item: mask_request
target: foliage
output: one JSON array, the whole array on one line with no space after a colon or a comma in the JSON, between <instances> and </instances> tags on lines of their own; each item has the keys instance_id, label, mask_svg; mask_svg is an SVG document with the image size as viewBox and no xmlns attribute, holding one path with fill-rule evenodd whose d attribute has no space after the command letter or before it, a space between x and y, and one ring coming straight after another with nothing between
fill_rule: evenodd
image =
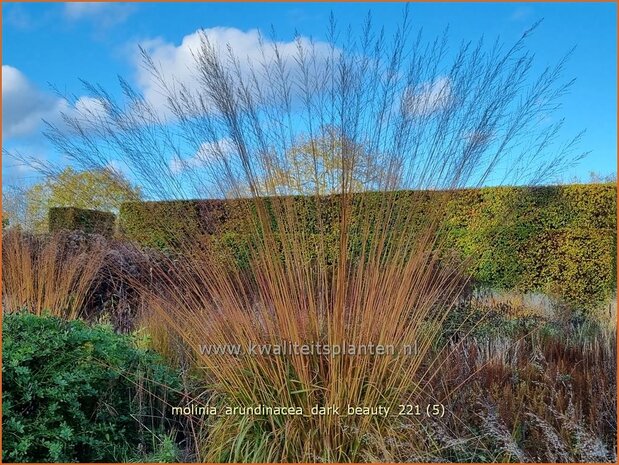
<instances>
[{"instance_id":1,"label":"foliage","mask_svg":"<svg viewBox=\"0 0 619 465\"><path fill-rule=\"evenodd\" d=\"M172 75L143 49L143 63L167 104L166 113L121 78L122 95L85 82L88 95L109 110L98 115L66 114L67 126L49 125L46 134L55 147L83 166L106 166L119 159L151 199L232 198L240 204L225 241L239 244L238 260L231 260L227 245L219 249L219 233L227 230L215 223L213 234L191 215L176 215L174 221L186 219L180 231L165 231L155 239L171 245L177 253L151 270L158 287L146 289L154 316L195 352L204 381L213 386L214 398L233 406L276 405L309 408L316 404L396 407L405 393L420 392L424 361L462 287L461 260L437 246L437 227L447 203L443 195L463 186L479 186L503 174L515 183L538 183L553 176L565 161L579 160L578 136L559 142L562 120L540 126L539 116L554 112L572 81L562 81L565 58L537 72L533 53L525 47L532 27L511 44L464 43L452 54L447 33L429 40L414 31L407 8L391 37L373 25L370 14L362 27L341 31L334 18L327 26L328 44L296 36L294 47L282 46L281 40L260 40L260 53L245 61L245 51L220 46L205 30L192 53L197 88ZM258 462L354 462L382 454L399 424L398 419L373 416L232 416L211 417L200 440L201 461L247 459ZM413 355L359 356L235 356L202 353L197 345L287 344L417 345ZM313 140L327 128L336 128L335 151L307 150L292 155L289 149L301 140ZM319 195L324 171L335 182L322 193L338 193L329 208ZM378 170L367 170L355 147L362 147ZM313 189L313 201L298 201L289 194ZM337 159L324 169L324 157ZM174 170L179 158L186 169Z\"/></svg>"},{"instance_id":2,"label":"foliage","mask_svg":"<svg viewBox=\"0 0 619 465\"><path fill-rule=\"evenodd\" d=\"M124 178L116 172L106 168L79 172L68 166L59 173L47 176L44 181L35 184L25 189L23 195L23 206L28 224L24 226L38 232L44 232L48 230L48 212L51 207L72 207L110 212L117 212L122 202L138 200L141 196L140 190L134 187Z\"/></svg>"},{"instance_id":3,"label":"foliage","mask_svg":"<svg viewBox=\"0 0 619 465\"><path fill-rule=\"evenodd\" d=\"M52 233L63 229L70 230L79 230L89 234L93 233L111 237L114 233L115 219L115 215L111 213L102 211L82 209L71 207L54 207L49 209L49 228Z\"/></svg>"},{"instance_id":4,"label":"foliage","mask_svg":"<svg viewBox=\"0 0 619 465\"><path fill-rule=\"evenodd\" d=\"M208 218L200 218L199 211L200 205L195 202L169 201L167 202L128 202L121 204L119 216L119 229L122 235L136 241L144 246L166 249L174 248L184 238L191 234L199 232L198 225L203 225L208 228ZM206 203L209 205L218 203L216 201ZM211 221L212 224L218 221Z\"/></svg>"},{"instance_id":5,"label":"foliage","mask_svg":"<svg viewBox=\"0 0 619 465\"><path fill-rule=\"evenodd\" d=\"M290 148L285 153L286 162L279 166L275 166L271 175L268 180L272 185L268 187L266 191L277 191L290 195L332 195L341 192L341 176L350 170L350 190L354 191L365 190L370 185L385 176L384 167L377 166L375 157L367 151L365 147L341 135L337 128L329 126L322 129L318 137L310 138L304 137Z\"/></svg>"},{"instance_id":6,"label":"foliage","mask_svg":"<svg viewBox=\"0 0 619 465\"><path fill-rule=\"evenodd\" d=\"M80 321L66 321L55 317L16 313L3 316L3 366L2 370L3 396L3 461L16 462L112 462L135 455L137 450L149 451L151 434L160 433L170 426L164 419L165 403L177 401L174 391L179 385L179 380L173 371L162 364L160 358L153 353L136 348L129 337L115 334L108 326L90 327Z\"/></svg>"},{"instance_id":7,"label":"foliage","mask_svg":"<svg viewBox=\"0 0 619 465\"><path fill-rule=\"evenodd\" d=\"M23 187L12 185L2 185L2 209L3 229L8 227L19 226L24 227L30 223L26 206L26 191Z\"/></svg>"},{"instance_id":8,"label":"foliage","mask_svg":"<svg viewBox=\"0 0 619 465\"><path fill-rule=\"evenodd\" d=\"M475 281L484 287L546 292L580 306L588 306L607 299L615 289L616 211L616 184L602 184L551 186L541 188L509 187L459 190L449 196L443 221L443 246L453 249L470 262L470 271ZM189 225L193 225L194 238L200 232L212 235L211 240L224 246L242 267L246 269L254 222L235 213L234 201L157 202L122 204L119 222L126 236L143 244L156 247L173 248L182 229L187 234ZM296 204L297 220L308 239L308 255L315 257L318 243L323 242L329 262L333 262L338 252L338 196L310 197L290 197ZM362 245L359 218L382 207L381 202L386 203L384 193L355 194L350 243L351 253L358 253ZM417 200L405 190L396 194L398 208L423 211L422 207L413 204ZM433 201L428 201L425 209L437 204ZM391 236L398 237L393 223ZM271 215L278 216L270 206Z\"/></svg>"},{"instance_id":9,"label":"foliage","mask_svg":"<svg viewBox=\"0 0 619 465\"><path fill-rule=\"evenodd\" d=\"M482 285L497 289L513 289L524 292L536 291L559 297L579 306L591 307L610 297L616 287L615 274L616 236L616 184L602 184L553 186L532 188L485 188L478 191L466 190L453 197L454 201L447 209L447 242L464 255L473 257L471 269L474 278Z\"/></svg>"},{"instance_id":10,"label":"foliage","mask_svg":"<svg viewBox=\"0 0 619 465\"><path fill-rule=\"evenodd\" d=\"M567 301L588 309L611 297L616 287L616 239L613 231L609 229L577 228L564 228L559 230L544 232L529 242L529 251L522 259L524 270L518 287L524 290L540 290L550 295L563 297Z\"/></svg>"}]
</instances>

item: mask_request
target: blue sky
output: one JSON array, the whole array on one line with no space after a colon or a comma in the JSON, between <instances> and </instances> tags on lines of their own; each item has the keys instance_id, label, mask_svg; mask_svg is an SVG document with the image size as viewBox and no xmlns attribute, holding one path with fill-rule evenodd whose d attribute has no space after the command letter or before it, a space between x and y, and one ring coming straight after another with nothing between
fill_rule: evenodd
<instances>
[{"instance_id":1,"label":"blue sky","mask_svg":"<svg viewBox=\"0 0 619 465\"><path fill-rule=\"evenodd\" d=\"M2 8L3 114L3 146L45 159L57 157L41 135L40 118L54 120L70 104L56 95L49 85L78 98L84 94L79 78L101 83L107 89L118 89L116 75L122 75L147 93L148 85L140 71L136 55L137 44L145 45L181 72L187 72L182 50L199 28L221 28L221 35L233 41L247 39L246 32L256 28L267 33L273 25L280 40L290 41L295 31L322 41L331 11L342 23L360 24L370 8L376 24L385 25L387 32L395 27L402 13L402 4L284 3L161 3L119 4L3 3ZM565 99L561 113L566 119L566 135L586 129L581 148L592 152L581 164L565 173L566 181L576 177L586 180L591 170L603 175L616 173L617 58L616 39L616 3L585 4L531 3L474 4L464 3L415 4L411 6L413 21L429 35L441 32L449 24L453 48L462 40L476 40L482 34L492 40L498 35L509 42L513 41L528 27L539 19L545 20L527 45L536 53L536 62L540 67L553 63L573 46L577 46L564 75L578 79L571 92ZM7 159L3 161L3 184L22 179L29 183L35 174Z\"/></svg>"}]
</instances>

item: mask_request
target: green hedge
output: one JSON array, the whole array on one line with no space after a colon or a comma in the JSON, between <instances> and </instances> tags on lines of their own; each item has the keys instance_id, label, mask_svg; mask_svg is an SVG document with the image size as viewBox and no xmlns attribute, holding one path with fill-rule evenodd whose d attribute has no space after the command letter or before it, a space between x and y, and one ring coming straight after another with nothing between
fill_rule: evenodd
<instances>
[{"instance_id":1,"label":"green hedge","mask_svg":"<svg viewBox=\"0 0 619 465\"><path fill-rule=\"evenodd\" d=\"M448 242L457 250L477 258L471 270L475 278L480 284L497 289L513 289L521 291L539 291L585 307L611 297L616 288L616 184L592 184L538 187L534 188L490 188L462 191L448 204L447 219Z\"/></svg>"},{"instance_id":2,"label":"green hedge","mask_svg":"<svg viewBox=\"0 0 619 465\"><path fill-rule=\"evenodd\" d=\"M147 454L158 448L156 435L165 435L174 425L164 423L163 414L167 402L175 406L180 400L178 394L181 383L179 374L164 365L161 358L155 353L138 348L129 336L115 334L111 327L99 325L91 327L80 321L68 321L49 316L41 317L27 313L3 314L2 389L2 458L4 462L108 462L143 461Z\"/></svg>"},{"instance_id":3,"label":"green hedge","mask_svg":"<svg viewBox=\"0 0 619 465\"><path fill-rule=\"evenodd\" d=\"M608 298L616 289L616 185L612 183L534 187L497 187L457 190L438 200L446 208L441 230L446 244L464 257L472 257L471 273L478 284L486 287L524 291L538 291L553 295L584 307ZM131 203L122 205L119 218L121 230L129 238L149 246L173 248L181 236L207 234L226 246L242 264L247 262L248 242L256 235L245 232L251 222L239 217L232 201L195 201ZM434 208L436 201L445 192L424 192L400 191L387 194L375 193L357 194L354 198L351 246L355 251L364 245L355 234L359 226L358 217L363 214L366 221L371 221L375 212L379 212L386 195L395 196L396 209L401 215L413 210L421 223L427 212L415 202L425 202L426 208ZM322 223L331 225L322 231L318 226L318 205L313 197L292 197L310 242L319 236L326 239L328 257L336 257L338 240L338 196L321 198ZM391 225L391 237L398 238L398 227L395 223Z\"/></svg>"},{"instance_id":4,"label":"green hedge","mask_svg":"<svg viewBox=\"0 0 619 465\"><path fill-rule=\"evenodd\" d=\"M49 232L55 232L61 230L80 230L87 233L95 233L110 237L114 234L116 217L113 213L72 207L54 207L49 209Z\"/></svg>"}]
</instances>

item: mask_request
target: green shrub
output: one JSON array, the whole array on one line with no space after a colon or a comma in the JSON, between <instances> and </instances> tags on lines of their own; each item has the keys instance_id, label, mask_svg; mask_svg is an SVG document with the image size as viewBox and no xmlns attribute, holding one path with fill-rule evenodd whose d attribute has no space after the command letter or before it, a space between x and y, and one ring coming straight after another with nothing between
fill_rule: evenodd
<instances>
[{"instance_id":1,"label":"green shrub","mask_svg":"<svg viewBox=\"0 0 619 465\"><path fill-rule=\"evenodd\" d=\"M55 232L61 230L80 230L86 233L91 233L100 234L110 238L114 234L115 224L115 216L113 213L94 210L83 209L71 207L54 207L49 209L49 232Z\"/></svg>"},{"instance_id":2,"label":"green shrub","mask_svg":"<svg viewBox=\"0 0 619 465\"><path fill-rule=\"evenodd\" d=\"M597 302L610 298L616 286L615 272L616 242L615 237L604 230L587 228L579 228L546 231L534 237L528 244L527 253L520 258L524 268L520 285L523 290L539 290L549 295L561 297L566 301L586 308Z\"/></svg>"},{"instance_id":3,"label":"green shrub","mask_svg":"<svg viewBox=\"0 0 619 465\"><path fill-rule=\"evenodd\" d=\"M480 285L494 289L541 292L554 296L585 309L589 308L610 297L616 288L616 184L602 184L550 186L532 188L516 187L488 188L458 192L448 204L445 225L447 243L463 255L473 257L470 273Z\"/></svg>"},{"instance_id":4,"label":"green shrub","mask_svg":"<svg viewBox=\"0 0 619 465\"><path fill-rule=\"evenodd\" d=\"M130 459L139 449L145 453L157 450L158 445L153 443L152 432L161 432L170 427L162 419L163 402L177 402L174 389L179 388L179 380L172 370L163 365L157 354L137 348L130 337L116 334L109 327L100 325L91 327L80 321L68 321L48 316L41 317L25 313L3 315L2 411L3 415L3 462L69 462L124 461Z\"/></svg>"},{"instance_id":5,"label":"green shrub","mask_svg":"<svg viewBox=\"0 0 619 465\"><path fill-rule=\"evenodd\" d=\"M445 244L463 257L471 260L470 273L480 286L496 289L545 292L582 306L594 305L610 296L615 289L616 213L616 183L530 187L492 187L460 190L449 193L444 203L446 209L441 229ZM210 234L212 245L221 244L242 267L247 265L251 240L256 237L250 215L235 215L234 201L198 200L194 201L132 203L122 204L119 220L126 237L150 246L172 248L181 232L185 235ZM365 246L360 239L361 224L358 219L371 223L375 211L379 212L386 195L396 195L396 209L399 215L412 211L423 223L425 205L417 203L424 198L429 209L437 205L437 196L446 194L438 191L424 192L400 191L386 194L373 192L353 196L353 217L349 247L354 256ZM327 257L338 257L338 224L339 204L337 196L325 196L317 202L315 197L291 197L296 203L296 211L305 227L309 258L317 248L311 246L313 238L321 237L328 244ZM388 237L397 240L400 236L398 225L393 223ZM319 229L318 210L321 214L323 229ZM265 198L269 209L272 202Z\"/></svg>"}]
</instances>

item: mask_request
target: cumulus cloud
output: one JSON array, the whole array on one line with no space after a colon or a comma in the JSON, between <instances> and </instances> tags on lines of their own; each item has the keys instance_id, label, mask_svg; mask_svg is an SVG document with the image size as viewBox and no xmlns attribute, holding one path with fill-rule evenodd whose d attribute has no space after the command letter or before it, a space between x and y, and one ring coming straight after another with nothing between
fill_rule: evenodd
<instances>
[{"instance_id":1,"label":"cumulus cloud","mask_svg":"<svg viewBox=\"0 0 619 465\"><path fill-rule=\"evenodd\" d=\"M231 139L225 138L215 142L203 142L194 155L190 158L182 159L175 157L170 161L170 170L174 173L179 173L188 169L203 167L217 160L228 157L233 153L233 145Z\"/></svg>"},{"instance_id":2,"label":"cumulus cloud","mask_svg":"<svg viewBox=\"0 0 619 465\"><path fill-rule=\"evenodd\" d=\"M200 49L201 43L200 31L196 31L183 37L179 45L167 42L159 38L151 39L140 42L141 46L147 51L161 71L168 82L174 79L191 90L195 90L198 86L194 54ZM252 62L255 66L264 60L268 62L276 57L273 48L274 42L261 37L260 32L256 29L245 31L230 27L214 27L202 31L212 46L223 53L227 53L228 45L239 60L242 73L248 73ZM166 98L162 95L160 87L150 72L141 66L140 57L136 53L135 60L138 83L148 101L161 111L166 105ZM306 50L310 50L312 44L309 38L301 37L298 41L276 42L281 57L286 61L292 61L293 56L297 53L299 44ZM313 43L313 49L317 56L327 56L331 51L331 47L328 43L318 41Z\"/></svg>"},{"instance_id":3,"label":"cumulus cloud","mask_svg":"<svg viewBox=\"0 0 619 465\"><path fill-rule=\"evenodd\" d=\"M423 116L432 114L449 106L453 99L453 92L451 82L447 77L442 76L437 78L433 81L420 84L417 89L408 89L404 96L404 103L405 107L411 114Z\"/></svg>"},{"instance_id":4,"label":"cumulus cloud","mask_svg":"<svg viewBox=\"0 0 619 465\"><path fill-rule=\"evenodd\" d=\"M2 65L2 110L3 114L2 127L3 137L7 138L32 136L41 130L43 119L55 125L63 126L62 114L79 118L84 122L95 122L105 117L107 113L105 106L101 100L87 96L81 96L72 103L50 92L43 91L38 88L18 69L7 65Z\"/></svg>"},{"instance_id":5,"label":"cumulus cloud","mask_svg":"<svg viewBox=\"0 0 619 465\"><path fill-rule=\"evenodd\" d=\"M67 101L52 94L41 91L32 84L21 71L11 66L2 65L2 109L3 113L2 128L4 137L10 137L30 135L40 128L41 120L58 121L61 113L69 108Z\"/></svg>"},{"instance_id":6,"label":"cumulus cloud","mask_svg":"<svg viewBox=\"0 0 619 465\"><path fill-rule=\"evenodd\" d=\"M80 96L74 103L69 114L80 121L84 129L89 131L97 129L99 123L105 120L109 115L107 108L104 102L97 98L86 96Z\"/></svg>"},{"instance_id":7,"label":"cumulus cloud","mask_svg":"<svg viewBox=\"0 0 619 465\"><path fill-rule=\"evenodd\" d=\"M100 99L95 98L86 96L81 96L75 103L75 109L82 114L92 115L95 117L101 117L107 114L104 104Z\"/></svg>"},{"instance_id":8,"label":"cumulus cloud","mask_svg":"<svg viewBox=\"0 0 619 465\"><path fill-rule=\"evenodd\" d=\"M71 21L88 20L92 19L96 20L99 25L107 27L124 22L133 12L135 8L134 5L122 3L92 2L73 2L64 4L64 16Z\"/></svg>"}]
</instances>

